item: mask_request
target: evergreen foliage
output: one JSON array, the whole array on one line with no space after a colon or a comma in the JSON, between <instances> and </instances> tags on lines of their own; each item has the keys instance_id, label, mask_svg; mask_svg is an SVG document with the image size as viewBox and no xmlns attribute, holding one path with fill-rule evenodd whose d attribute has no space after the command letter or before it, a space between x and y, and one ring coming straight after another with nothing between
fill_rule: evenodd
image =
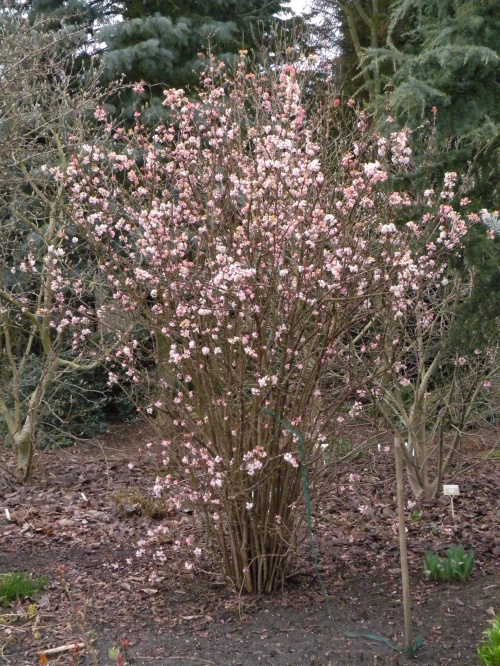
<instances>
[{"instance_id":1,"label":"evergreen foliage","mask_svg":"<svg viewBox=\"0 0 500 666\"><path fill-rule=\"evenodd\" d=\"M104 26L99 33L99 38L107 45L105 61L107 78L111 80L123 74L126 82L145 81L150 87L150 101L155 110L155 114L161 114L162 91L166 87L188 88L196 85L203 61L199 54L209 51L218 58L229 62L242 47L253 49L257 33L268 34L275 14L283 8L281 0L266 1L262 0L173 0L167 3L156 0L125 0L122 21ZM129 115L131 110L131 102L125 102Z\"/></svg>"},{"instance_id":2,"label":"evergreen foliage","mask_svg":"<svg viewBox=\"0 0 500 666\"><path fill-rule=\"evenodd\" d=\"M458 3L453 0L401 0L394 5L389 28L387 48L367 51L367 70L372 70L382 62L391 64L391 71L383 77L389 87L391 112L397 123L415 129L423 123L432 128L421 145L421 161L426 173L438 181L446 171L469 172L469 177L463 188L476 206L489 208L498 206L499 185L500 126L500 6L496 0L468 0ZM385 120L387 99L381 95L376 106L381 121ZM410 25L412 30L403 32L403 44L396 45L393 36L404 25ZM429 122L435 115L435 122Z\"/></svg>"},{"instance_id":3,"label":"evergreen foliage","mask_svg":"<svg viewBox=\"0 0 500 666\"><path fill-rule=\"evenodd\" d=\"M416 168L405 180L436 188L446 172L462 173L461 194L470 200L470 209L498 210L500 190L500 45L500 6L496 0L398 0L392 7L386 47L365 50L364 69L368 72L381 71L381 84L386 86L386 92L373 99L371 106L381 132L389 134L403 127L409 127L413 132L413 145ZM498 237L493 243L486 238L485 225L473 225L465 241L461 260L456 267L460 272L473 271L475 276L473 293L466 300L451 332L449 343L464 353L485 346L498 337L498 319L500 315L500 246ZM403 189L410 183L402 182L399 186ZM395 119L387 123L388 115ZM482 217L484 223L491 219Z\"/></svg>"},{"instance_id":4,"label":"evergreen foliage","mask_svg":"<svg viewBox=\"0 0 500 666\"><path fill-rule=\"evenodd\" d=\"M316 18L316 32L322 44L326 45L329 51L334 53L333 66L336 85L347 96L362 96L367 100L380 93L380 72L375 69L362 70L361 61L365 49L377 49L386 44L392 0L379 0L375 2L362 2L358 0L313 0L310 18Z\"/></svg>"},{"instance_id":5,"label":"evergreen foliage","mask_svg":"<svg viewBox=\"0 0 500 666\"><path fill-rule=\"evenodd\" d=\"M449 345L463 353L473 353L475 348L485 348L493 341L498 340L498 324L500 316L500 237L496 236L494 241L486 239L485 231L483 225L474 225L469 232L465 240L463 252L462 264L458 268L459 272L472 271L475 276L474 285L472 291L464 301L460 309L459 314L450 332Z\"/></svg>"},{"instance_id":6,"label":"evergreen foliage","mask_svg":"<svg viewBox=\"0 0 500 666\"><path fill-rule=\"evenodd\" d=\"M274 24L287 25L287 20L275 18L279 12L287 9L288 2L280 0L126 0L122 2L86 0L30 0L30 10L34 16L49 16L59 23L70 22L89 32L89 49L103 54L105 68L103 80L107 82L122 78L127 83L143 81L148 85L149 101L157 114L162 114L161 99L163 90L169 87L188 88L196 85L203 62L200 54L209 51L218 58L228 61L242 48L255 49L259 40L264 41L271 36ZM126 113L130 116L133 110L132 98L121 98L118 106L124 105Z\"/></svg>"}]
</instances>

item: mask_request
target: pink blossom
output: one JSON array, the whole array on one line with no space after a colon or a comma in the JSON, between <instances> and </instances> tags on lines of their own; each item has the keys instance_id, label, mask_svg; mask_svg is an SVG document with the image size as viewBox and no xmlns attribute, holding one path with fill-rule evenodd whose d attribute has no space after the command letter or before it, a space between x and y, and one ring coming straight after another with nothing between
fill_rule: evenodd
<instances>
[{"instance_id":1,"label":"pink blossom","mask_svg":"<svg viewBox=\"0 0 500 666\"><path fill-rule=\"evenodd\" d=\"M94 115L95 119L99 121L103 121L106 120L107 114L106 110L103 107L99 107L95 110Z\"/></svg>"},{"instance_id":2,"label":"pink blossom","mask_svg":"<svg viewBox=\"0 0 500 666\"><path fill-rule=\"evenodd\" d=\"M298 463L297 461L292 454L288 453L285 453L283 457L283 459L294 467L296 468L298 467Z\"/></svg>"}]
</instances>

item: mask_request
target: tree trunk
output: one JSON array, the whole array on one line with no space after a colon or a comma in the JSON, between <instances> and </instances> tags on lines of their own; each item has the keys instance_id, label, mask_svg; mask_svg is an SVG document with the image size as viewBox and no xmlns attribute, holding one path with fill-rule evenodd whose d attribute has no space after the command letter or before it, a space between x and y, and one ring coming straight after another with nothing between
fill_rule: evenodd
<instances>
[{"instance_id":1,"label":"tree trunk","mask_svg":"<svg viewBox=\"0 0 500 666\"><path fill-rule=\"evenodd\" d=\"M427 458L427 442L416 441L409 437L408 446L402 445L409 484L415 498L432 499L436 497L438 491L439 475L432 481L429 481ZM419 449L415 448L418 446L422 447Z\"/></svg>"},{"instance_id":2,"label":"tree trunk","mask_svg":"<svg viewBox=\"0 0 500 666\"><path fill-rule=\"evenodd\" d=\"M31 477L32 473L35 433L38 421L40 406L46 391L53 379L59 362L54 348L51 348L46 359L44 370L36 388L31 395L27 407L27 412L24 423L21 429L11 434L12 438L17 449L17 475L21 481L28 481Z\"/></svg>"},{"instance_id":3,"label":"tree trunk","mask_svg":"<svg viewBox=\"0 0 500 666\"><path fill-rule=\"evenodd\" d=\"M26 425L19 434L19 436L15 436L14 440L17 450L17 466L16 470L19 480L23 482L27 481L31 478L33 469L33 458L34 448L32 428L26 428Z\"/></svg>"}]
</instances>

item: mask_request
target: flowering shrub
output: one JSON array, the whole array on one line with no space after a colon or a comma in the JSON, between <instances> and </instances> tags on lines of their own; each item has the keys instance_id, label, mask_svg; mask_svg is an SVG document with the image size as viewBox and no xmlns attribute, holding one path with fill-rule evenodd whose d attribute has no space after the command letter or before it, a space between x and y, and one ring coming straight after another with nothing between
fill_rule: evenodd
<instances>
[{"instance_id":1,"label":"flowering shrub","mask_svg":"<svg viewBox=\"0 0 500 666\"><path fill-rule=\"evenodd\" d=\"M190 505L204 517L211 543L219 548L225 574L239 589L259 593L272 591L286 571L287 559L298 538L301 492L299 443L283 422L302 432L307 463L312 465L328 428L348 399L354 415L362 406L362 389L349 382L348 364L356 350L351 334L371 326L375 305L398 320L414 305L414 284L423 281L432 286L443 277L443 265L436 266L436 255L458 244L466 226L451 208L441 211L442 245L427 245L420 240L435 224L429 220L408 223L401 233L395 224L398 213L410 204L407 195L384 192L387 168L406 168L411 153L404 133L394 134L391 140L359 141L346 156L335 179L326 178L319 160L320 146L300 101L301 89L296 70L286 65L277 77L247 73L243 57L233 79L224 74L223 66L210 62L198 101L191 101L181 89L164 92L172 123L158 126L153 137L149 136L137 111L135 127L129 132L108 124L113 150L86 144L72 159L67 186L79 232L100 258L100 270L108 281L109 297L102 302L108 316L114 311L123 321L134 319L150 331L155 351L155 367L139 367L135 360L141 343L123 329L114 360L116 367L150 391L149 412L162 430L166 476L156 479L155 494L167 493L174 507Z\"/></svg>"}]
</instances>

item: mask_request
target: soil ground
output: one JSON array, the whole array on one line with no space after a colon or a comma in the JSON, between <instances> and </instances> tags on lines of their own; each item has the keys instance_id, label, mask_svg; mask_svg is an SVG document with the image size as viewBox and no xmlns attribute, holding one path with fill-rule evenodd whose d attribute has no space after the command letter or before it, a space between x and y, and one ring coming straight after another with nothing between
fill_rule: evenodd
<instances>
[{"instance_id":1,"label":"soil ground","mask_svg":"<svg viewBox=\"0 0 500 666\"><path fill-rule=\"evenodd\" d=\"M183 513L163 515L161 505L152 501L149 493L158 469L154 449L147 449L148 432L137 425L113 427L108 436L70 448L36 453L34 482L22 487L0 470L0 573L21 570L50 577L49 583L36 599L16 601L0 611L0 663L22 666L40 663L40 651L89 638L96 653L94 663L85 648L78 653L63 653L50 664L113 664L109 649L120 646L124 664L200 666L204 664L253 666L259 664L310 666L407 664L468 666L479 663L475 652L482 632L500 608L500 484L500 458L484 452L498 441L498 432L492 429L467 435L464 453L447 482L459 483L461 493L455 502L456 519L453 523L447 497L408 507L408 544L415 634L423 637L423 647L411 658L382 643L362 637L348 638L343 632L374 633L400 646L403 642L403 619L396 521L394 466L388 439L352 434L351 441L368 441L364 451L341 462L332 459L328 487L314 516L314 532L319 554L319 568L329 600L326 604L307 539L294 560L295 571L276 594L266 597L244 597L221 581L214 556L203 556L196 569L185 569L185 553L175 551L175 541L201 534L194 516ZM461 584L427 583L423 573L424 554L430 549L442 554L451 543L461 543L477 552L472 578ZM137 542L158 523L168 526L172 535L168 560L160 569L150 557L136 558ZM0 454L3 465L12 459L10 450ZM63 576L56 573L62 564L66 568Z\"/></svg>"}]
</instances>

